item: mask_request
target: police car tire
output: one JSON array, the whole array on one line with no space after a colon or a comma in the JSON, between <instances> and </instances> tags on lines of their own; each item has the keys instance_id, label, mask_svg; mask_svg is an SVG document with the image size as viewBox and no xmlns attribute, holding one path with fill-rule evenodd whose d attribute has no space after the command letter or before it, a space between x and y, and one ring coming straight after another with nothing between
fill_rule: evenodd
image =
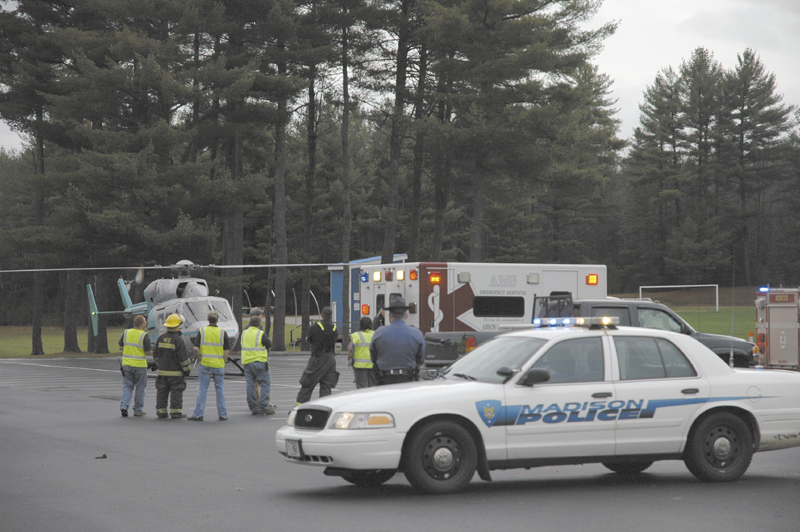
<instances>
[{"instance_id":1,"label":"police car tire","mask_svg":"<svg viewBox=\"0 0 800 532\"><path fill-rule=\"evenodd\" d=\"M477 467L477 448L473 439L469 432L456 422L444 420L430 422L416 430L412 435L404 457L404 473L410 483L417 489L425 493L438 494L453 493L461 490L469 484Z\"/></svg>"},{"instance_id":2,"label":"police car tire","mask_svg":"<svg viewBox=\"0 0 800 532\"><path fill-rule=\"evenodd\" d=\"M753 437L746 423L736 415L726 412L712 415L704 419L691 431L685 452L684 460L687 467L693 475L702 480L710 482L722 482L735 480L742 476L748 468L753 454Z\"/></svg>"},{"instance_id":3,"label":"police car tire","mask_svg":"<svg viewBox=\"0 0 800 532\"><path fill-rule=\"evenodd\" d=\"M389 470L377 470L355 471L342 474L342 478L346 481L360 487L375 487L381 485L391 479L395 475L396 470L391 469Z\"/></svg>"},{"instance_id":4,"label":"police car tire","mask_svg":"<svg viewBox=\"0 0 800 532\"><path fill-rule=\"evenodd\" d=\"M651 461L638 461L636 462L603 462L602 464L608 469L616 473L626 475L631 475L640 473L649 468L654 463Z\"/></svg>"}]
</instances>

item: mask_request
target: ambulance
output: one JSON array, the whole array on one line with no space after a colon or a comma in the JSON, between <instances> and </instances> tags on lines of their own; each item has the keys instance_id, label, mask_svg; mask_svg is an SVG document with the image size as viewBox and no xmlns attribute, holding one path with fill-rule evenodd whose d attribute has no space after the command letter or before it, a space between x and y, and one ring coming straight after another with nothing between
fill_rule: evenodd
<instances>
[{"instance_id":1,"label":"ambulance","mask_svg":"<svg viewBox=\"0 0 800 532\"><path fill-rule=\"evenodd\" d=\"M498 331L501 326L512 324L531 324L534 298L556 292L570 292L577 298L598 299L607 297L607 268L602 265L415 262L395 264L365 265L361 267L359 292L361 315L372 318L378 324L390 322L384 310L393 295L403 297L410 308L406 323L420 329L424 336L430 333L467 331Z\"/></svg>"}]
</instances>

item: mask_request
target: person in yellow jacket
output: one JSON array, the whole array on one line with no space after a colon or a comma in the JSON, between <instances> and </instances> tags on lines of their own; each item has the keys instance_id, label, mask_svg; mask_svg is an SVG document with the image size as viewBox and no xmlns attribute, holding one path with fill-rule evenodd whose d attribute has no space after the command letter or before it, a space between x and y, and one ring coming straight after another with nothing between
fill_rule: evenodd
<instances>
[{"instance_id":1,"label":"person in yellow jacket","mask_svg":"<svg viewBox=\"0 0 800 532\"><path fill-rule=\"evenodd\" d=\"M143 411L145 396L145 390L147 382L147 356L152 356L152 348L150 339L146 331L147 323L146 318L140 314L134 317L133 328L124 331L119 341L119 347L123 352L122 361L123 389L120 407L122 417L128 417L128 409L133 395L134 405L134 416L139 417L147 414Z\"/></svg>"},{"instance_id":2,"label":"person in yellow jacket","mask_svg":"<svg viewBox=\"0 0 800 532\"><path fill-rule=\"evenodd\" d=\"M218 327L219 314L215 309L208 312L208 326L200 330L194 339L194 350L200 361L198 373L199 386L196 405L193 415L186 419L193 421L203 421L208 388L211 380L214 380L216 395L216 403L219 420L227 420L227 413L224 394L224 366L227 361L230 349L229 338L226 332Z\"/></svg>"},{"instance_id":3,"label":"person in yellow jacket","mask_svg":"<svg viewBox=\"0 0 800 532\"><path fill-rule=\"evenodd\" d=\"M250 312L250 319L249 326L242 332L241 347L241 360L245 374L247 403L253 415L273 415L276 410L274 405L269 404L270 386L270 376L268 358L268 350L271 346L271 342L267 334L261 327L261 317L263 313L260 308L252 308ZM256 391L256 382L261 389L258 395Z\"/></svg>"},{"instance_id":4,"label":"person in yellow jacket","mask_svg":"<svg viewBox=\"0 0 800 532\"><path fill-rule=\"evenodd\" d=\"M348 349L348 364L354 369L355 383L357 388L364 388L377 385L370 353L370 346L375 331L372 330L372 320L368 317L361 317L359 324L359 331L351 334Z\"/></svg>"}]
</instances>

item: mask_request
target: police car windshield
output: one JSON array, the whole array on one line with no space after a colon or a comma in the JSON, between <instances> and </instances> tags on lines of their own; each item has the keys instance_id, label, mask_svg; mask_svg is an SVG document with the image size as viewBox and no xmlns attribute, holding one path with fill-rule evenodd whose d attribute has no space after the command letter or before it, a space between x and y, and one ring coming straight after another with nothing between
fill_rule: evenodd
<instances>
[{"instance_id":1,"label":"police car windshield","mask_svg":"<svg viewBox=\"0 0 800 532\"><path fill-rule=\"evenodd\" d=\"M496 374L500 368L506 367L517 371L548 341L540 338L518 337L498 337L485 343L450 366L443 374L447 379L463 379L494 383L502 383L507 380L507 376Z\"/></svg>"}]
</instances>

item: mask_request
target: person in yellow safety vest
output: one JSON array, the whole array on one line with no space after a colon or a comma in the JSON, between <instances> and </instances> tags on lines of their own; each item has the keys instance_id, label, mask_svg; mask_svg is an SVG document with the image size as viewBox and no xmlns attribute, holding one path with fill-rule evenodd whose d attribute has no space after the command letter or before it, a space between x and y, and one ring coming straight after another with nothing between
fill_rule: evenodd
<instances>
[{"instance_id":1,"label":"person in yellow safety vest","mask_svg":"<svg viewBox=\"0 0 800 532\"><path fill-rule=\"evenodd\" d=\"M194 352L200 359L198 375L199 385L196 406L193 415L187 419L194 421L203 421L208 388L211 380L214 380L216 395L216 403L219 420L227 420L227 413L224 394L224 366L227 361L230 349L229 338L226 332L218 327L219 313L215 310L210 310L207 317L209 325L200 330L194 339Z\"/></svg>"},{"instance_id":2,"label":"person in yellow safety vest","mask_svg":"<svg viewBox=\"0 0 800 532\"><path fill-rule=\"evenodd\" d=\"M377 385L370 353L370 346L375 331L372 330L372 320L368 317L361 317L359 324L359 331L351 334L348 349L348 363L353 367L355 379L356 388L364 388Z\"/></svg>"},{"instance_id":3,"label":"person in yellow safety vest","mask_svg":"<svg viewBox=\"0 0 800 532\"><path fill-rule=\"evenodd\" d=\"M263 313L260 308L252 308L250 312L250 324L243 332L241 343L241 360L245 374L247 403L253 415L271 415L275 413L275 406L269 404L270 386L270 376L268 358L268 350L271 346L271 342L264 330L260 326ZM256 383L260 386L260 392L257 398Z\"/></svg>"},{"instance_id":4,"label":"person in yellow safety vest","mask_svg":"<svg viewBox=\"0 0 800 532\"><path fill-rule=\"evenodd\" d=\"M164 323L167 331L157 339L154 357L158 370L158 376L155 383L157 392L156 401L156 407L157 417L161 419L170 418L179 419L188 417L182 412L183 394L186 388L186 378L190 373L190 355L180 331L180 326L183 320L178 314L171 314ZM170 398L171 402L169 413L167 409Z\"/></svg>"},{"instance_id":5,"label":"person in yellow safety vest","mask_svg":"<svg viewBox=\"0 0 800 532\"><path fill-rule=\"evenodd\" d=\"M122 417L128 417L128 408L133 395L134 405L134 416L139 417L147 414L143 410L145 398L145 390L147 382L147 355L152 356L152 349L150 339L146 332L147 321L143 315L137 315L134 319L134 327L124 331L118 345L123 352L122 361L123 389L120 407Z\"/></svg>"},{"instance_id":6,"label":"person in yellow safety vest","mask_svg":"<svg viewBox=\"0 0 800 532\"><path fill-rule=\"evenodd\" d=\"M338 337L336 326L331 320L332 316L332 311L330 307L324 307L321 312L322 320L311 326L307 339L311 345L311 356L300 380L301 388L296 399L297 404L305 403L310 400L315 387L319 383L319 396L324 397L331 394L338 381L338 373L336 369L335 344Z\"/></svg>"}]
</instances>

